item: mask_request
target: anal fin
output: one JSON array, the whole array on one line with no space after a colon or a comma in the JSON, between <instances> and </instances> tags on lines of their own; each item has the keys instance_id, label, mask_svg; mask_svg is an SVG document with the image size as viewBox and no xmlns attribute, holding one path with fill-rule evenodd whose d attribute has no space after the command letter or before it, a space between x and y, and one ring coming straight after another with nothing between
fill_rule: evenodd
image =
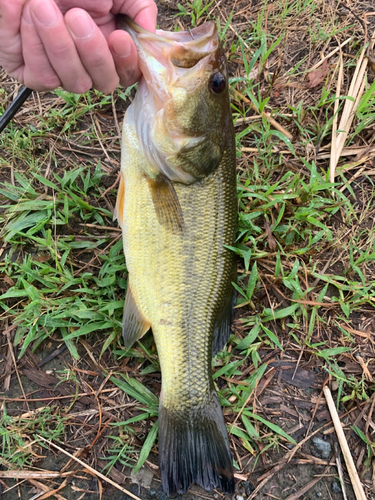
<instances>
[{"instance_id":1,"label":"anal fin","mask_svg":"<svg viewBox=\"0 0 375 500\"><path fill-rule=\"evenodd\" d=\"M121 228L123 227L123 214L124 210L125 192L125 183L124 178L122 172L120 172L120 181L118 191L115 208L114 212L114 216L113 220L117 220Z\"/></svg>"},{"instance_id":2,"label":"anal fin","mask_svg":"<svg viewBox=\"0 0 375 500\"><path fill-rule=\"evenodd\" d=\"M122 334L125 346L126 348L130 347L134 342L142 337L149 329L151 325L143 316L140 312L134 300L134 297L128 284L127 294L125 299L123 319Z\"/></svg>"},{"instance_id":3,"label":"anal fin","mask_svg":"<svg viewBox=\"0 0 375 500\"><path fill-rule=\"evenodd\" d=\"M171 181L167 177L160 173L155 179L148 178L150 189L155 210L159 223L174 232L183 232L185 227L182 210L175 190Z\"/></svg>"}]
</instances>

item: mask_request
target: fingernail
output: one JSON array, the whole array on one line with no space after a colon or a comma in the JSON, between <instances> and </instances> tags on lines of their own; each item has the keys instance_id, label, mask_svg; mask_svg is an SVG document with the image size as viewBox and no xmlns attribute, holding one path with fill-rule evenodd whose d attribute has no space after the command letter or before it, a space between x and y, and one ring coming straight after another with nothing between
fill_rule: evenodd
<instances>
[{"instance_id":1,"label":"fingernail","mask_svg":"<svg viewBox=\"0 0 375 500\"><path fill-rule=\"evenodd\" d=\"M46 26L50 26L56 23L58 19L57 7L54 2L47 0L40 0L36 2L32 8L33 13L37 19L42 25Z\"/></svg>"},{"instance_id":2,"label":"fingernail","mask_svg":"<svg viewBox=\"0 0 375 500\"><path fill-rule=\"evenodd\" d=\"M95 27L94 23L89 15L82 11L83 12L79 12L72 17L67 20L68 27L72 33L75 38L79 39L83 39L88 38L93 34Z\"/></svg>"},{"instance_id":3,"label":"fingernail","mask_svg":"<svg viewBox=\"0 0 375 500\"><path fill-rule=\"evenodd\" d=\"M129 57L129 56L131 52L131 45L130 41L126 40L125 43L121 38L117 38L113 40L112 45L112 49L114 53L117 57L125 58Z\"/></svg>"}]
</instances>

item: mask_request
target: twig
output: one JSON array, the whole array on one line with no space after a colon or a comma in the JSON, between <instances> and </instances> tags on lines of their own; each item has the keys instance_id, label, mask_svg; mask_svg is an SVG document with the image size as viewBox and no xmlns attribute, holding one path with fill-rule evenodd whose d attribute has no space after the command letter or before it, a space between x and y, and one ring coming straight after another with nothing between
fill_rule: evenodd
<instances>
[{"instance_id":1,"label":"twig","mask_svg":"<svg viewBox=\"0 0 375 500\"><path fill-rule=\"evenodd\" d=\"M110 246L117 242L117 240L121 238L122 235L120 234L121 235L116 236L107 246L98 253L87 263L84 266L79 269L74 273L74 277L82 272L82 270L91 265L93 261L106 251Z\"/></svg>"},{"instance_id":2,"label":"twig","mask_svg":"<svg viewBox=\"0 0 375 500\"><path fill-rule=\"evenodd\" d=\"M25 399L26 405L29 412L30 410L28 403L28 400L27 402L26 397L18 369L16 360L14 355L12 341L11 343L10 333L8 333L7 336L8 345L10 350L11 355L14 365L19 384L23 395Z\"/></svg>"},{"instance_id":3,"label":"twig","mask_svg":"<svg viewBox=\"0 0 375 500\"><path fill-rule=\"evenodd\" d=\"M341 462L340 453L337 442L334 443L334 447L336 458L336 463L340 480L344 500L347 500L346 490Z\"/></svg>"},{"instance_id":4,"label":"twig","mask_svg":"<svg viewBox=\"0 0 375 500\"><path fill-rule=\"evenodd\" d=\"M102 149L104 154L111 165L112 165L113 169L117 168L117 167L109 156L107 151L104 147L102 142L99 136L98 129L94 119L92 119L92 121L96 137ZM112 171L106 168L104 169L108 172L110 172ZM102 164L102 168L104 168L104 167Z\"/></svg>"},{"instance_id":5,"label":"twig","mask_svg":"<svg viewBox=\"0 0 375 500\"><path fill-rule=\"evenodd\" d=\"M352 40L352 37L349 37L349 38L342 43L342 44L337 47L326 56L323 58L317 63L312 67L309 70L310 72L316 69L321 66L326 59L328 59L338 51L344 47L347 43Z\"/></svg>"},{"instance_id":6,"label":"twig","mask_svg":"<svg viewBox=\"0 0 375 500\"><path fill-rule=\"evenodd\" d=\"M258 481L262 481L260 483L247 499L248 500L252 500L257 497L258 493L263 487L273 476L290 463L293 457L298 450L312 437L316 434L322 431L322 429L330 424L329 423L317 429L308 436L307 436L301 441L291 450L286 454L283 461L278 464L272 469L258 479Z\"/></svg>"},{"instance_id":7,"label":"twig","mask_svg":"<svg viewBox=\"0 0 375 500\"><path fill-rule=\"evenodd\" d=\"M341 424L329 387L326 384L323 389L331 416L340 445L345 461L352 484L357 500L366 500L366 496L361 483L347 442Z\"/></svg>"},{"instance_id":8,"label":"twig","mask_svg":"<svg viewBox=\"0 0 375 500\"><path fill-rule=\"evenodd\" d=\"M339 156L337 156L336 142L337 134L338 111L339 105L339 98L341 91L341 85L343 78L343 61L341 47L340 48L339 71L337 82L336 97L334 104L334 117L332 127L331 155L330 160L331 158L331 163L334 167L333 172L330 168L330 181L334 182L335 173L335 169L338 162Z\"/></svg>"},{"instance_id":9,"label":"twig","mask_svg":"<svg viewBox=\"0 0 375 500\"><path fill-rule=\"evenodd\" d=\"M361 25L364 31L365 33L366 31L366 29L365 24L361 18L348 6L344 3L345 2L340 1L339 5L341 5L351 13L358 21Z\"/></svg>"},{"instance_id":10,"label":"twig","mask_svg":"<svg viewBox=\"0 0 375 500\"><path fill-rule=\"evenodd\" d=\"M25 398L13 398L1 397L1 401L16 402L28 402L30 403L46 401L66 399L74 397L80 398L80 397L93 395L95 393L88 392L84 392L84 393L64 395L60 396L51 395L50 397L38 398L33 398L29 399ZM102 390L101 393L111 392L116 391L117 388L113 387L115 388L110 388ZM35 391L33 392L37 392L39 391Z\"/></svg>"},{"instance_id":11,"label":"twig","mask_svg":"<svg viewBox=\"0 0 375 500\"><path fill-rule=\"evenodd\" d=\"M57 489L53 490L52 490L47 486L40 482L33 479L28 480L33 486L37 486L36 487L44 492L39 496L37 497L41 500L45 500L51 496L55 497L59 500L66 500L63 496L58 494L58 491L62 489L66 486L67 482L67 480L64 481Z\"/></svg>"},{"instance_id":12,"label":"twig","mask_svg":"<svg viewBox=\"0 0 375 500\"><path fill-rule=\"evenodd\" d=\"M115 102L114 97L114 92L112 92L111 96L112 110L116 127L120 142L121 142L121 130L118 121L117 115Z\"/></svg>"},{"instance_id":13,"label":"twig","mask_svg":"<svg viewBox=\"0 0 375 500\"><path fill-rule=\"evenodd\" d=\"M293 494L287 497L285 500L296 500L307 493L312 487L322 479L327 472L330 467L330 465L328 465L324 471L323 474L315 478L308 483L299 490Z\"/></svg>"},{"instance_id":14,"label":"twig","mask_svg":"<svg viewBox=\"0 0 375 500\"><path fill-rule=\"evenodd\" d=\"M262 117L266 118L271 124L273 126L279 131L285 135L289 140L293 140L293 135L290 133L273 118L272 118L270 114L263 111L260 113ZM252 109L258 113L259 113L259 111L251 101L235 89L234 90L235 94L241 98L246 104L249 104Z\"/></svg>"},{"instance_id":15,"label":"twig","mask_svg":"<svg viewBox=\"0 0 375 500\"><path fill-rule=\"evenodd\" d=\"M38 479L42 480L56 478L65 477L76 473L76 471L69 471L64 473L51 471L38 471L16 470L9 470L5 471L0 471L0 478L9 479L22 479L26 480L33 479Z\"/></svg>"},{"instance_id":16,"label":"twig","mask_svg":"<svg viewBox=\"0 0 375 500\"><path fill-rule=\"evenodd\" d=\"M92 228L99 230L108 230L116 232L121 232L122 234L122 229L117 227L103 226L98 225L94 224L86 223L82 223L79 225Z\"/></svg>"},{"instance_id":17,"label":"twig","mask_svg":"<svg viewBox=\"0 0 375 500\"><path fill-rule=\"evenodd\" d=\"M330 182L334 182L335 176L335 170L351 126L353 119L365 86L366 80L365 75L368 63L368 59L365 55L366 46L365 44L360 56L354 73L348 93L348 97L353 99L346 99L339 126L336 129L336 124L335 120L332 129L331 161L330 162L329 172ZM341 81L339 77L338 87L336 95L338 97L340 90ZM334 105L336 106L337 99Z\"/></svg>"},{"instance_id":18,"label":"twig","mask_svg":"<svg viewBox=\"0 0 375 500\"><path fill-rule=\"evenodd\" d=\"M141 499L129 491L123 488L115 482L109 478L97 471L86 463L75 457L71 454L65 450L48 440L37 434L38 439L42 440L55 448L77 462L84 467L93 474L101 479L105 481L124 493L128 495L132 498L136 500L141 500Z\"/></svg>"},{"instance_id":19,"label":"twig","mask_svg":"<svg viewBox=\"0 0 375 500\"><path fill-rule=\"evenodd\" d=\"M101 194L101 198L102 198L109 192L116 187L116 186L120 181L121 174L119 173L117 176L116 181L110 186Z\"/></svg>"}]
</instances>

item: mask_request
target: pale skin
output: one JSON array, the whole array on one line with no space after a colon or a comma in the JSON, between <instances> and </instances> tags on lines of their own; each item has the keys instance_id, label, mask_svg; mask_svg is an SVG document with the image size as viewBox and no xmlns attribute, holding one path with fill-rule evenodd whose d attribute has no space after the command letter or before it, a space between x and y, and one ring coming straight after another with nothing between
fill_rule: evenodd
<instances>
[{"instance_id":1,"label":"pale skin","mask_svg":"<svg viewBox=\"0 0 375 500\"><path fill-rule=\"evenodd\" d=\"M54 89L60 86L71 92L83 93L92 88L109 94L120 84L128 86L136 82L140 77L136 48L128 33L116 29L115 15L119 13L126 14L147 30L155 32L157 8L153 0L0 0L0 65L13 77L31 89L41 91Z\"/></svg>"}]
</instances>

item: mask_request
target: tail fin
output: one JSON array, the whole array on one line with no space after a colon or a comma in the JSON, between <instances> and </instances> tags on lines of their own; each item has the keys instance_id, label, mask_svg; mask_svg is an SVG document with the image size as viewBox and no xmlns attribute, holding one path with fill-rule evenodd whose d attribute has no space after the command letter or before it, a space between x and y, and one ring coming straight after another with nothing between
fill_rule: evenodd
<instances>
[{"instance_id":1,"label":"tail fin","mask_svg":"<svg viewBox=\"0 0 375 500\"><path fill-rule=\"evenodd\" d=\"M163 489L167 495L184 494L194 482L208 491L218 487L225 493L234 493L234 482L232 460L227 433L221 408L216 393L212 392L212 396L206 406L192 409L167 409L161 402L159 410L159 462Z\"/></svg>"}]
</instances>

